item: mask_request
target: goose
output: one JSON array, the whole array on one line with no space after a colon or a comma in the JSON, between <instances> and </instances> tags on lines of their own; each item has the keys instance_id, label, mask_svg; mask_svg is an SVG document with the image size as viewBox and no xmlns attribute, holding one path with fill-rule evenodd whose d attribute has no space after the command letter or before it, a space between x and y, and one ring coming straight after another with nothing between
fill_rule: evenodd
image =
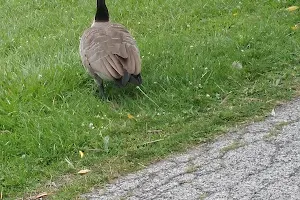
<instances>
[{"instance_id":1,"label":"goose","mask_svg":"<svg viewBox=\"0 0 300 200\"><path fill-rule=\"evenodd\" d=\"M93 77L99 88L99 93L100 97L105 97L103 81L114 81L118 87L122 87L126 86L128 82L138 86L142 84L141 69L141 62L139 50L135 40L126 28L120 24L110 22L108 9L104 0L97 0L97 8L94 20L91 26L83 32L80 41L79 50L82 63L87 72Z\"/></svg>"}]
</instances>

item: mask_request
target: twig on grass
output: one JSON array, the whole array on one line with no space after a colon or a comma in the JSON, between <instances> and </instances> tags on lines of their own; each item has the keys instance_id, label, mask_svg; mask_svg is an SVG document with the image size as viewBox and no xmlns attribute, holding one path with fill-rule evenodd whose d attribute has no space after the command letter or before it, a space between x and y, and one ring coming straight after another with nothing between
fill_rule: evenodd
<instances>
[{"instance_id":1,"label":"twig on grass","mask_svg":"<svg viewBox=\"0 0 300 200\"><path fill-rule=\"evenodd\" d=\"M137 146L143 146L155 143L165 140L163 139L158 139L156 140L155 140L143 143L143 144Z\"/></svg>"}]
</instances>

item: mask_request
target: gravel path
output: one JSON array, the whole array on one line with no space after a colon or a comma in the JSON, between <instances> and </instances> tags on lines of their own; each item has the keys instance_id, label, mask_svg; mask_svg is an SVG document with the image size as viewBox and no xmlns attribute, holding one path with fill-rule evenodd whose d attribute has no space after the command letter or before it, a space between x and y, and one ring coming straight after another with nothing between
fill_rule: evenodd
<instances>
[{"instance_id":1,"label":"gravel path","mask_svg":"<svg viewBox=\"0 0 300 200\"><path fill-rule=\"evenodd\" d=\"M298 99L275 109L275 115L268 117L265 121L251 124L247 126L218 138L212 143L204 144L183 154L177 155L152 165L138 172L116 180L114 184L109 184L104 188L82 196L90 200L123 199L138 200L136 199L149 200L184 199L188 200L201 199L209 200L234 199L242 200L251 199L279 199L283 200L290 199L300 199L300 99Z\"/></svg>"}]
</instances>

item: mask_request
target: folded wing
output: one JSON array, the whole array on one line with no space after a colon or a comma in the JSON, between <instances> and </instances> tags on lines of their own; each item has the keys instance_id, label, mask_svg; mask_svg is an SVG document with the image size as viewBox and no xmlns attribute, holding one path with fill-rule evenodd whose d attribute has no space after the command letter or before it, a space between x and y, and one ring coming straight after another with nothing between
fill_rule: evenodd
<instances>
[{"instance_id":1,"label":"folded wing","mask_svg":"<svg viewBox=\"0 0 300 200\"><path fill-rule=\"evenodd\" d=\"M92 76L95 74L106 80L114 80L122 78L124 74L139 75L141 71L141 64L139 51L135 41L130 34L122 25L116 24L108 24L110 25L99 27L92 27L86 30L83 35L80 42L80 52L83 64Z\"/></svg>"}]
</instances>

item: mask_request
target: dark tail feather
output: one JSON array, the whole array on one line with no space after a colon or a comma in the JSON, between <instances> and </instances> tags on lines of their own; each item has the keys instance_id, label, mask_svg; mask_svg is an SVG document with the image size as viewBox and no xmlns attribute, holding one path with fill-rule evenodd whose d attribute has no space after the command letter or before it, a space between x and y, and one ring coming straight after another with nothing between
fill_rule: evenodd
<instances>
[{"instance_id":1,"label":"dark tail feather","mask_svg":"<svg viewBox=\"0 0 300 200\"><path fill-rule=\"evenodd\" d=\"M136 75L131 75L129 81L131 83L135 85L141 85L142 83L142 78L140 74Z\"/></svg>"},{"instance_id":2,"label":"dark tail feather","mask_svg":"<svg viewBox=\"0 0 300 200\"><path fill-rule=\"evenodd\" d=\"M130 83L130 80L131 74L130 74L126 71L125 71L123 76L121 78L117 79L115 79L116 85L117 83L118 87L122 87L126 86L129 81Z\"/></svg>"},{"instance_id":3,"label":"dark tail feather","mask_svg":"<svg viewBox=\"0 0 300 200\"><path fill-rule=\"evenodd\" d=\"M130 79L130 75L125 69L124 75L121 80L121 82L122 86L126 86Z\"/></svg>"},{"instance_id":4,"label":"dark tail feather","mask_svg":"<svg viewBox=\"0 0 300 200\"><path fill-rule=\"evenodd\" d=\"M117 79L115 80L116 84L120 87L122 87L126 86L128 82L129 82L135 85L141 85L142 83L142 78L140 74L136 75L130 74L127 72L125 72L123 77L119 79Z\"/></svg>"}]
</instances>

